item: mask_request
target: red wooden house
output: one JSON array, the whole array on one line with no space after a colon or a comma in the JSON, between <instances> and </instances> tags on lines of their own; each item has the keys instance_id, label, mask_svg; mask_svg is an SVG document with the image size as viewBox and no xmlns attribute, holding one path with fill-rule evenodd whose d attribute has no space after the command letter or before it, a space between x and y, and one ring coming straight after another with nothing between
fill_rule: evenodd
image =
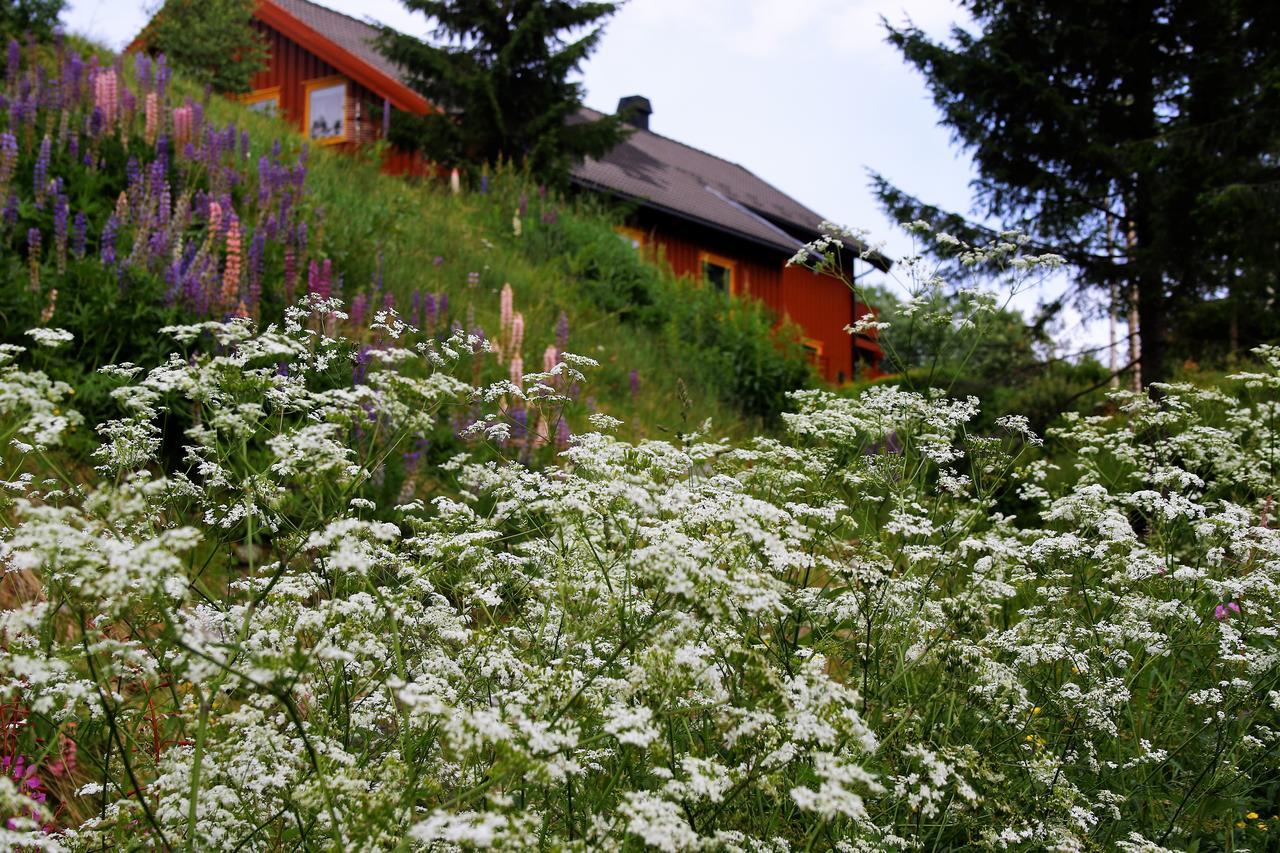
<instances>
[{"instance_id":1,"label":"red wooden house","mask_svg":"<svg viewBox=\"0 0 1280 853\"><path fill-rule=\"evenodd\" d=\"M739 296L756 298L803 329L803 340L824 378L837 383L878 373L883 354L873 335L850 336L844 329L868 311L841 280L785 264L800 245L816 236L821 217L742 167L648 130L649 101L635 96L619 102L634 128L629 137L606 156L580 164L573 173L574 184L585 190L602 192L627 202L633 211L622 236L651 258L664 259L677 274ZM298 126L318 144L350 148L385 137L393 110L422 114L433 107L404 83L404 75L375 49L376 27L307 0L257 0L253 21L268 42L269 59L243 100L253 108L273 112ZM419 157L392 150L385 167L396 173L426 173L429 167ZM876 253L861 262L850 253L845 259L846 271L863 262L887 271L890 262ZM584 109L582 121L601 115ZM143 44L145 33L130 48Z\"/></svg>"}]
</instances>

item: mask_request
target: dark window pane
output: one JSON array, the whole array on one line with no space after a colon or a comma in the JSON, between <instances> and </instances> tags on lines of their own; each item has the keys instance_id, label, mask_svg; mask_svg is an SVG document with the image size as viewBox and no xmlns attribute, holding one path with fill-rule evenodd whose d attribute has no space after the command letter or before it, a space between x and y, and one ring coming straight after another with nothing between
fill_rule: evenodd
<instances>
[{"instance_id":1,"label":"dark window pane","mask_svg":"<svg viewBox=\"0 0 1280 853\"><path fill-rule=\"evenodd\" d=\"M712 287L721 292L729 292L731 288L731 269L727 267L708 261L704 261L702 266L704 278Z\"/></svg>"}]
</instances>

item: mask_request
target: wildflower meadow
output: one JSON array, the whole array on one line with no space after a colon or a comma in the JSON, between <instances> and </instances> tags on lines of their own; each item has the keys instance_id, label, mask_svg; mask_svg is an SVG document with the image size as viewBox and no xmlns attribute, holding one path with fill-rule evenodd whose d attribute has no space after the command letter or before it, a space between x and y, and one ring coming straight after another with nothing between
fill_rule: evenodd
<instances>
[{"instance_id":1,"label":"wildflower meadow","mask_svg":"<svg viewBox=\"0 0 1280 853\"><path fill-rule=\"evenodd\" d=\"M294 139L272 149L177 90L163 63L87 60L64 44L32 57L10 45L0 116L0 233L7 322L23 321L0 349L0 606L0 843L9 849L368 850L1265 850L1280 831L1280 533L1275 529L1280 349L1270 348L1213 388L1167 383L1150 394L1116 390L1095 414L1066 414L1042 437L1016 414L979 428L978 401L888 382L850 394L815 387L793 393L777 430L727 438L712 421L653 438L588 400L608 353L574 354L574 316L527 328L518 285L497 291L497 332L478 328L478 289L424 289L411 300L344 278L343 263L318 250L337 211L319 210L307 194L308 154ZM1008 235L968 250L972 261L1003 264L1015 290L1060 263ZM975 291L964 315L917 315L979 334L994 298ZM920 299L943 284L922 260L906 260L903 274ZM834 229L795 260L819 265L848 233ZM640 396L650 379L620 365L625 394Z\"/></svg>"}]
</instances>

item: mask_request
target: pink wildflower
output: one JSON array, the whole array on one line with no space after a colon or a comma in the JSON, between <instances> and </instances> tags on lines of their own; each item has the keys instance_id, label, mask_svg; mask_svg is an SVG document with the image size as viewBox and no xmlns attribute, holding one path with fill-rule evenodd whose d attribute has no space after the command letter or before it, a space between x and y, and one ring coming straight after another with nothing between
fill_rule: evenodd
<instances>
[{"instance_id":1,"label":"pink wildflower","mask_svg":"<svg viewBox=\"0 0 1280 853\"><path fill-rule=\"evenodd\" d=\"M190 140L192 134L193 118L193 109L189 106L183 106L173 109L173 134L175 143L180 146Z\"/></svg>"},{"instance_id":2,"label":"pink wildflower","mask_svg":"<svg viewBox=\"0 0 1280 853\"><path fill-rule=\"evenodd\" d=\"M1231 615L1238 615L1241 611L1239 604L1234 601L1223 604L1219 604L1215 607L1214 618L1219 621L1223 621L1229 619Z\"/></svg>"},{"instance_id":3,"label":"pink wildflower","mask_svg":"<svg viewBox=\"0 0 1280 853\"><path fill-rule=\"evenodd\" d=\"M113 124L118 113L119 107L119 86L116 73L113 68L98 73L94 81L95 99L95 104L102 112L107 125Z\"/></svg>"},{"instance_id":4,"label":"pink wildflower","mask_svg":"<svg viewBox=\"0 0 1280 853\"><path fill-rule=\"evenodd\" d=\"M154 144L159 136L160 105L158 92L149 92L146 97L144 110L145 116L145 138L148 143Z\"/></svg>"},{"instance_id":5,"label":"pink wildflower","mask_svg":"<svg viewBox=\"0 0 1280 853\"><path fill-rule=\"evenodd\" d=\"M510 338L510 349L514 357L518 357L518 354L522 348L524 329L524 318L522 313L516 312L512 318Z\"/></svg>"},{"instance_id":6,"label":"pink wildflower","mask_svg":"<svg viewBox=\"0 0 1280 853\"><path fill-rule=\"evenodd\" d=\"M219 233L222 221L222 210L221 205L215 201L210 203L209 207L208 226L208 235L211 240Z\"/></svg>"},{"instance_id":7,"label":"pink wildflower","mask_svg":"<svg viewBox=\"0 0 1280 853\"><path fill-rule=\"evenodd\" d=\"M226 262L223 283L222 299L224 307L231 308L239 301L239 287L241 272L241 231L239 221L235 214L230 213L227 233Z\"/></svg>"}]
</instances>

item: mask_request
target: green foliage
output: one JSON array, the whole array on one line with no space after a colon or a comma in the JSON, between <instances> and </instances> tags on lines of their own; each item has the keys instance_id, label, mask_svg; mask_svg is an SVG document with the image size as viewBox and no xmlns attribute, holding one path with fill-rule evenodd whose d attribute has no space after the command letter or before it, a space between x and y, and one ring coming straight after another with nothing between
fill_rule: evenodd
<instances>
[{"instance_id":1,"label":"green foliage","mask_svg":"<svg viewBox=\"0 0 1280 853\"><path fill-rule=\"evenodd\" d=\"M193 81L221 93L237 94L249 91L252 77L263 67L267 59L267 48L263 39L251 25L254 0L167 0L145 32L148 49L167 55L172 66L185 74Z\"/></svg>"},{"instance_id":2,"label":"green foliage","mask_svg":"<svg viewBox=\"0 0 1280 853\"><path fill-rule=\"evenodd\" d=\"M42 41L51 38L54 30L57 26L59 16L66 6L66 0L5 0L0 6L0 39L20 38L29 34Z\"/></svg>"},{"instance_id":3,"label":"green foliage","mask_svg":"<svg viewBox=\"0 0 1280 853\"><path fill-rule=\"evenodd\" d=\"M602 31L598 23L614 13L618 3L575 0L403 0L405 6L435 22L431 42L384 27L380 46L387 57L405 69L410 85L440 110L423 117L396 113L392 131L393 141L407 148L424 151L432 160L451 166L510 163L526 165L540 180L563 185L573 164L586 156L598 156L615 146L623 136L621 121L613 115L594 122L573 121L582 106L582 85L569 80L598 44Z\"/></svg>"},{"instance_id":4,"label":"green foliage","mask_svg":"<svg viewBox=\"0 0 1280 853\"><path fill-rule=\"evenodd\" d=\"M978 25L975 33L955 28L950 45L934 41L913 25L888 28L889 39L926 78L943 121L975 159L977 205L1006 227L1029 231L1046 249L1064 254L1084 284L1105 287L1115 282L1136 287L1142 335L1143 378L1157 380L1165 374L1165 353L1171 312L1225 286L1246 306L1259 306L1267 284L1273 284L1277 242L1273 225L1280 208L1280 197L1268 189L1280 175L1274 155L1280 134L1280 8L1269 0L1238 0L1209 4L1188 0L1154 3L1053 0L1030 2L971 1L963 3ZM981 231L902 192L877 175L876 186L885 207L902 221L925 218L958 235Z\"/></svg>"}]
</instances>

